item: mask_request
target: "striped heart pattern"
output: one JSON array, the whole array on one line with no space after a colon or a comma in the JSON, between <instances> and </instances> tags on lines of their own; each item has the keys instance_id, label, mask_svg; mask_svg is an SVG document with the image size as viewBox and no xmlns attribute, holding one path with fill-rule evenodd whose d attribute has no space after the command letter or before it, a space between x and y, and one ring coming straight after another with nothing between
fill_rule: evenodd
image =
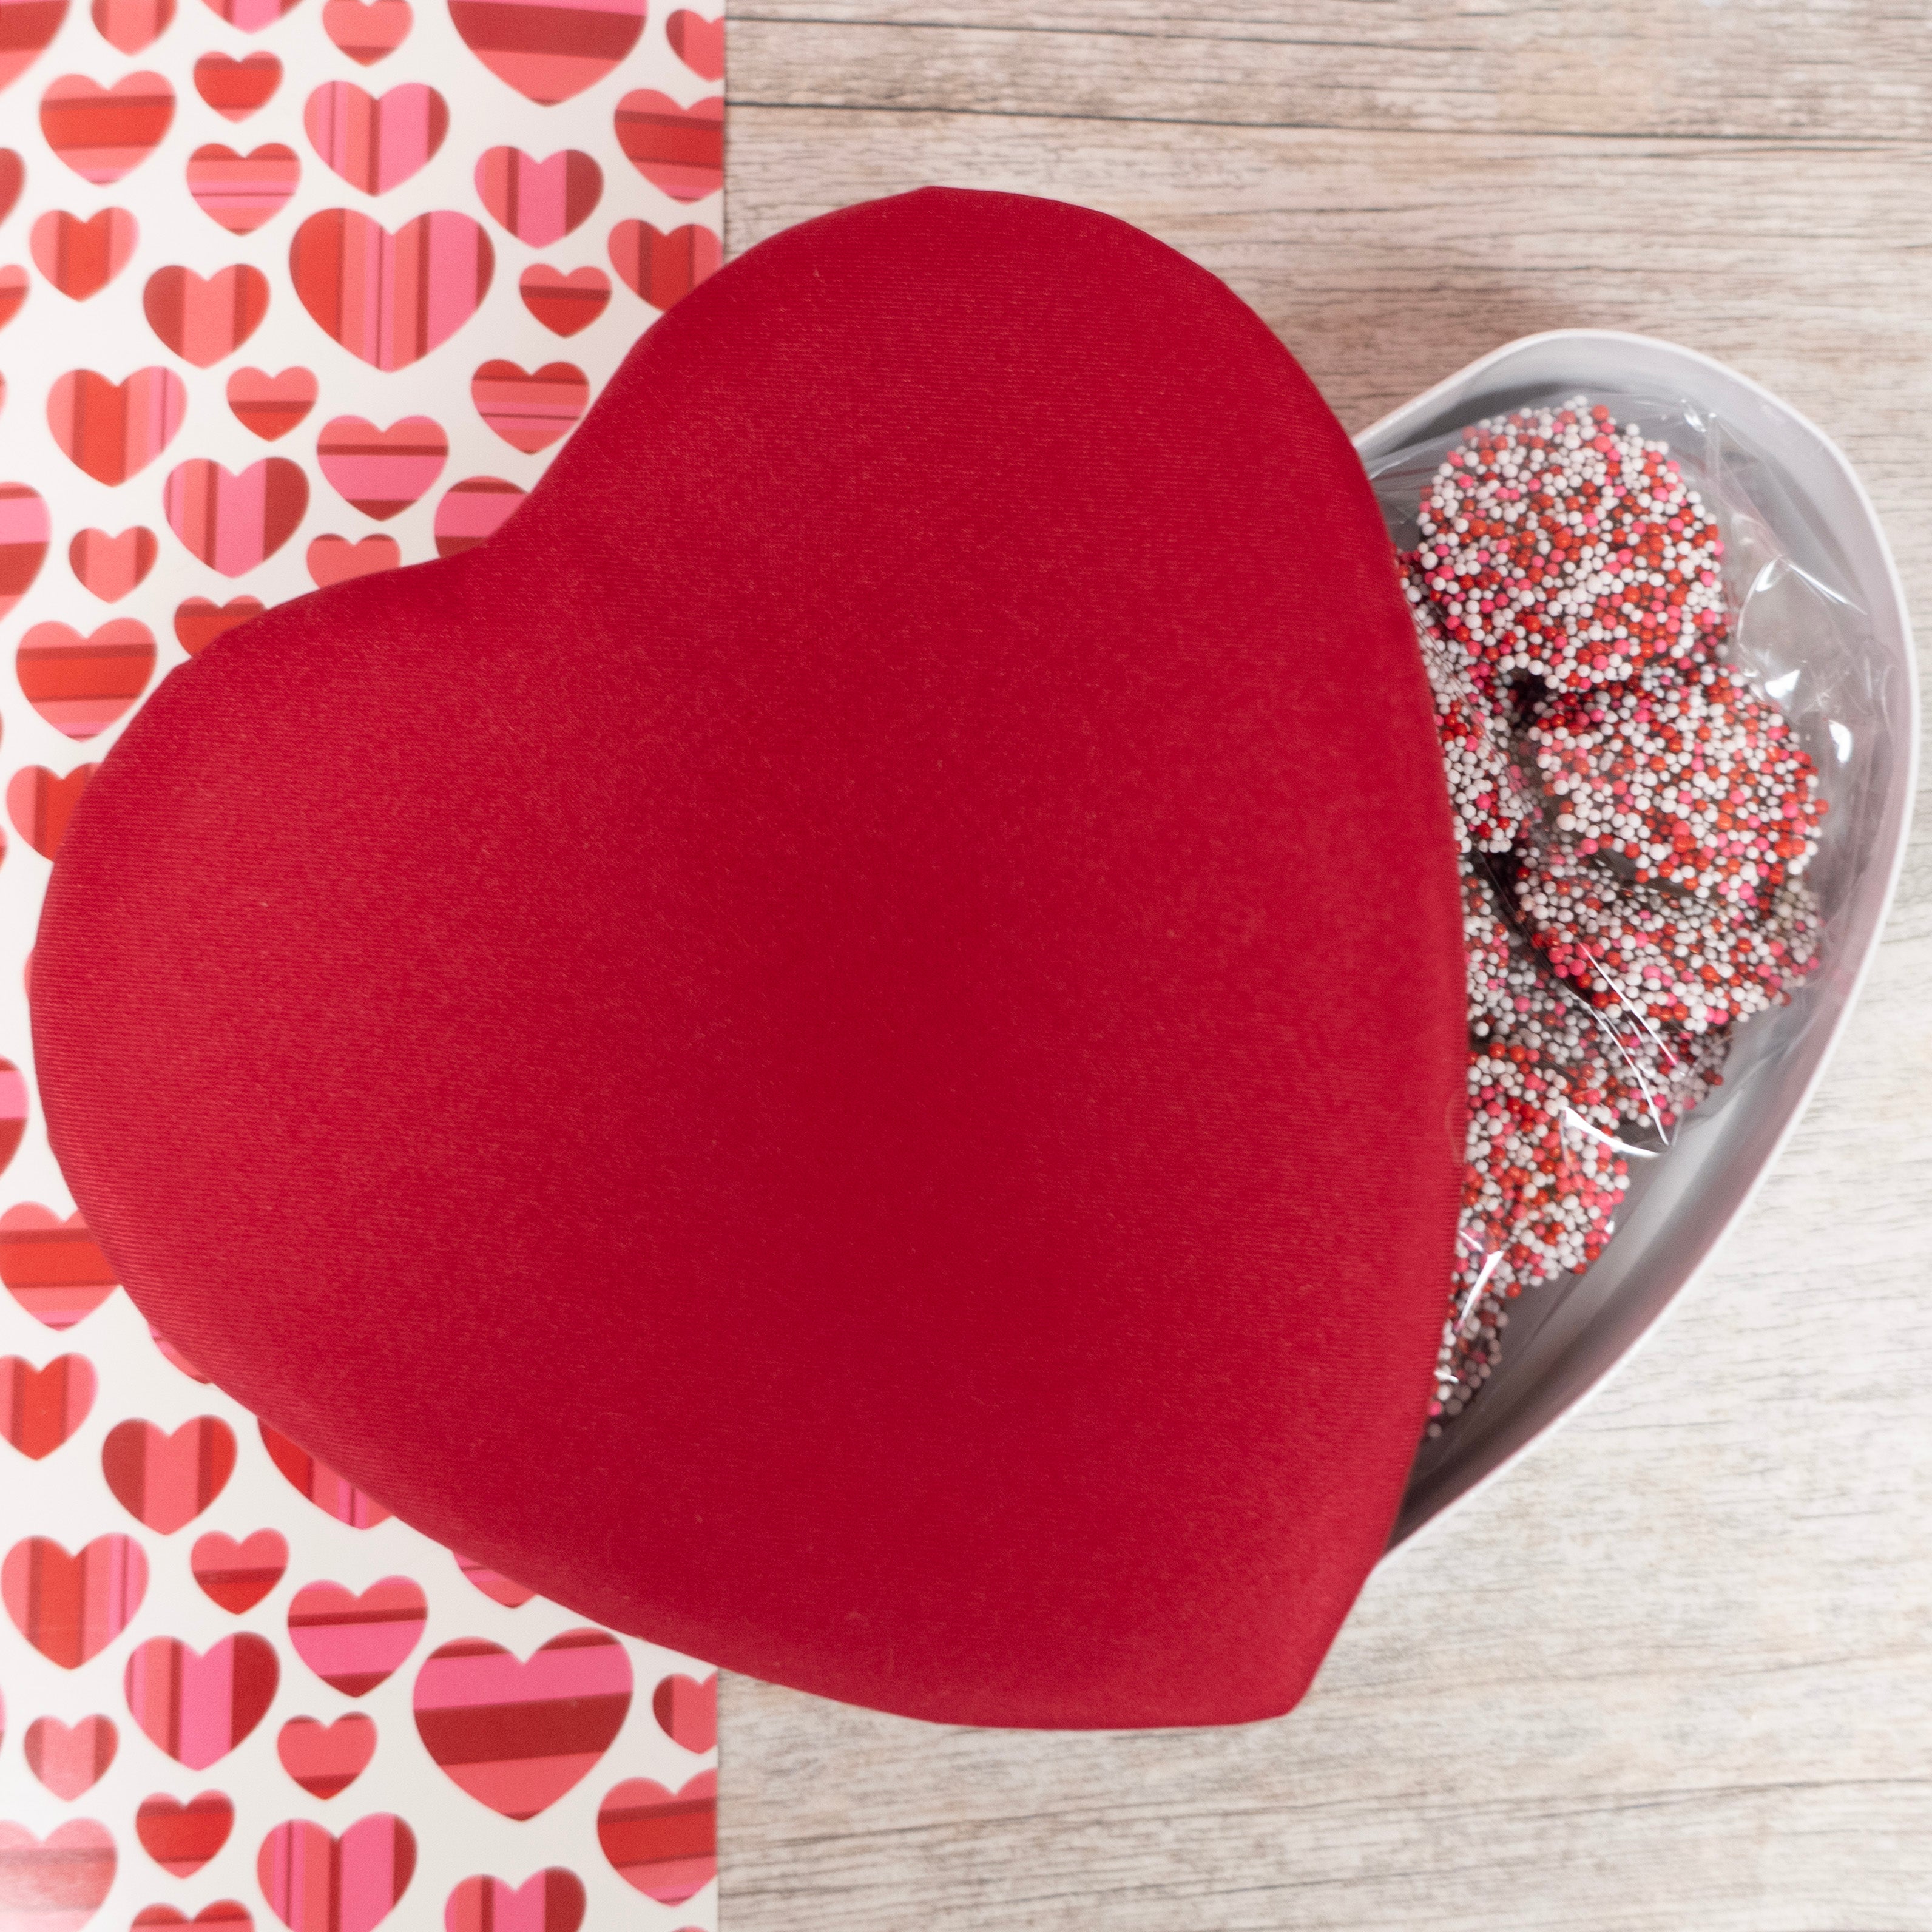
<instances>
[{"instance_id":1,"label":"striped heart pattern","mask_svg":"<svg viewBox=\"0 0 1932 1932\"><path fill-rule=\"evenodd\" d=\"M132 1418L119 1422L107 1433L100 1450L103 1473L110 1492L136 1520L162 1536L170 1534L202 1513L219 1496L235 1470L236 1440L228 1424L218 1418L202 1415L182 1424L170 1433L150 1421Z\"/></svg>"},{"instance_id":2,"label":"striped heart pattern","mask_svg":"<svg viewBox=\"0 0 1932 1932\"><path fill-rule=\"evenodd\" d=\"M0 1334L1 1928L149 1932L587 1932L650 1918L673 1932L716 1924L706 1848L717 1688L707 1666L596 1629L476 1556L440 1550L274 1423L249 1415L141 1318L62 1186L32 1088L25 1002L40 892L98 763L161 680L280 600L484 543L514 514L639 335L719 265L724 26L704 0L0 0Z\"/></svg>"},{"instance_id":3,"label":"striped heart pattern","mask_svg":"<svg viewBox=\"0 0 1932 1932\"><path fill-rule=\"evenodd\" d=\"M420 1640L427 1622L428 1603L422 1587L409 1577L382 1578L358 1594L332 1581L314 1582L297 1592L288 1607L287 1626L290 1642L299 1656L324 1683L347 1696L358 1698L387 1680L401 1666Z\"/></svg>"},{"instance_id":4,"label":"striped heart pattern","mask_svg":"<svg viewBox=\"0 0 1932 1932\"><path fill-rule=\"evenodd\" d=\"M614 1740L630 1708L634 1680L629 1658L616 1640L601 1630L580 1629L565 1632L542 1646L526 1660L488 1640L464 1639L442 1646L428 1659L415 1681L414 1708L418 1730L430 1756L465 1792L504 1816L522 1821L544 1810L590 1772Z\"/></svg>"},{"instance_id":5,"label":"striped heart pattern","mask_svg":"<svg viewBox=\"0 0 1932 1932\"><path fill-rule=\"evenodd\" d=\"M64 1444L87 1417L97 1389L94 1371L86 1357L62 1354L40 1369L19 1356L0 1357L0 1436L28 1459L39 1461Z\"/></svg>"},{"instance_id":6,"label":"striped heart pattern","mask_svg":"<svg viewBox=\"0 0 1932 1932\"><path fill-rule=\"evenodd\" d=\"M146 626L133 619L117 619L103 624L87 636L56 620L35 625L24 633L16 653L16 674L23 694L37 712L68 737L80 740L93 737L113 724L138 701L152 676L156 658L155 640Z\"/></svg>"},{"instance_id":7,"label":"striped heart pattern","mask_svg":"<svg viewBox=\"0 0 1932 1932\"><path fill-rule=\"evenodd\" d=\"M69 1804L92 1788L112 1764L118 1749L118 1734L112 1720L102 1715L90 1715L70 1726L53 1717L38 1718L29 1724L23 1738L23 1754L31 1772L47 1790Z\"/></svg>"}]
</instances>

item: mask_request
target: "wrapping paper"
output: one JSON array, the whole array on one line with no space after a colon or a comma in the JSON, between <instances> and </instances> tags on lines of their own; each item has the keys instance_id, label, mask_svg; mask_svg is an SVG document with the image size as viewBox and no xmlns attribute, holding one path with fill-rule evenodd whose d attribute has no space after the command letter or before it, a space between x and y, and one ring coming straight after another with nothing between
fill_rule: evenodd
<instances>
[{"instance_id":1,"label":"wrapping paper","mask_svg":"<svg viewBox=\"0 0 1932 1932\"><path fill-rule=\"evenodd\" d=\"M110 1277L46 1148L32 1094L25 977L48 864L95 761L156 680L232 622L316 585L466 548L510 515L638 334L719 259L723 22L622 0L591 5L316 0L0 0L0 746L7 824L0 900L0 1928L286 1924L294 1932L366 1932L379 1924L522 1932L714 1924L715 1677L704 1664L602 1630L420 1537L170 1357Z\"/></svg>"}]
</instances>

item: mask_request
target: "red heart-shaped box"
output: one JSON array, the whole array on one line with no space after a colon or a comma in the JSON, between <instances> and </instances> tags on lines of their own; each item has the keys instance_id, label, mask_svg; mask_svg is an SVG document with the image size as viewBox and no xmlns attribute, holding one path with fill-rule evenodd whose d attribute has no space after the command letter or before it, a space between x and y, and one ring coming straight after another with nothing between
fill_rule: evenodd
<instances>
[{"instance_id":1,"label":"red heart-shaped box","mask_svg":"<svg viewBox=\"0 0 1932 1932\"><path fill-rule=\"evenodd\" d=\"M80 1205L142 1310L221 1386L420 1528L601 1622L766 1678L904 1713L994 1724L1143 1725L1250 1720L1295 1702L1389 1534L1427 1402L1460 1184L1466 1016L1455 858L1430 700L1380 512L1348 440L1288 352L1212 277L1118 221L1036 200L933 191L827 217L752 250L653 327L512 524L466 554L342 584L230 632L169 677L104 763L66 836L34 955L34 1046L52 1138Z\"/></svg>"}]
</instances>

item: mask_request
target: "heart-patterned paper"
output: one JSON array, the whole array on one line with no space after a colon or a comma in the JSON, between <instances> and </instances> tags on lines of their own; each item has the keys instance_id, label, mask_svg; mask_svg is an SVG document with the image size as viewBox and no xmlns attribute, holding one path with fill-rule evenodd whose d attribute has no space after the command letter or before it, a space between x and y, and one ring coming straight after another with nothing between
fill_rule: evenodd
<instances>
[{"instance_id":1,"label":"heart-patterned paper","mask_svg":"<svg viewBox=\"0 0 1932 1932\"><path fill-rule=\"evenodd\" d=\"M146 1593L149 1569L142 1546L127 1535L103 1534L72 1554L52 1538L34 1535L14 1544L0 1562L0 1597L16 1630L39 1654L65 1670L77 1670L115 1640L133 1618Z\"/></svg>"},{"instance_id":2,"label":"heart-patterned paper","mask_svg":"<svg viewBox=\"0 0 1932 1932\"><path fill-rule=\"evenodd\" d=\"M112 1836L100 1822L90 1818L70 1818L58 1824L42 1840L23 1825L0 1819L0 1926L34 1932L76 1932L93 1917L106 1898L116 1876L117 1854Z\"/></svg>"},{"instance_id":3,"label":"heart-patterned paper","mask_svg":"<svg viewBox=\"0 0 1932 1932\"><path fill-rule=\"evenodd\" d=\"M236 1439L226 1423L215 1416L200 1416L183 1423L170 1433L148 1420L130 1418L116 1424L104 1440L100 1455L103 1473L110 1491L132 1516L159 1535L169 1535L202 1513L219 1496L235 1470Z\"/></svg>"},{"instance_id":4,"label":"heart-patterned paper","mask_svg":"<svg viewBox=\"0 0 1932 1932\"><path fill-rule=\"evenodd\" d=\"M275 1588L286 1570L290 1553L287 1541L279 1531L265 1528L239 1540L220 1531L208 1532L196 1540L190 1554L190 1569L196 1582L208 1598L233 1616L242 1616Z\"/></svg>"},{"instance_id":5,"label":"heart-patterned paper","mask_svg":"<svg viewBox=\"0 0 1932 1932\"><path fill-rule=\"evenodd\" d=\"M31 1460L40 1460L63 1445L84 1420L93 1402L97 1382L91 1364L84 1357L66 1354L38 1368L18 1355L0 1358L0 1437Z\"/></svg>"},{"instance_id":6,"label":"heart-patterned paper","mask_svg":"<svg viewBox=\"0 0 1932 1932\"><path fill-rule=\"evenodd\" d=\"M24 633L16 654L16 670L22 691L36 712L66 736L79 740L94 737L114 723L138 701L152 674L157 654L154 640L146 626L132 619L116 619L104 624L86 636L57 621L35 625Z\"/></svg>"},{"instance_id":7,"label":"heart-patterned paper","mask_svg":"<svg viewBox=\"0 0 1932 1932\"><path fill-rule=\"evenodd\" d=\"M591 1771L621 1729L631 1704L633 1679L629 1659L617 1640L602 1630L579 1629L552 1638L524 1661L502 1646L482 1639L444 1644L428 1658L416 1678L414 1699L416 1726L431 1757L470 1795L506 1816L521 1820L545 1810Z\"/></svg>"},{"instance_id":8,"label":"heart-patterned paper","mask_svg":"<svg viewBox=\"0 0 1932 1932\"><path fill-rule=\"evenodd\" d=\"M158 556L158 545L154 532L137 525L114 535L94 527L80 530L70 541L68 550L70 566L76 579L94 596L108 603L117 602L143 583Z\"/></svg>"},{"instance_id":9,"label":"heart-patterned paper","mask_svg":"<svg viewBox=\"0 0 1932 1932\"><path fill-rule=\"evenodd\" d=\"M36 1202L20 1202L0 1214L0 1278L20 1309L38 1322L56 1330L68 1329L90 1314L116 1290L116 1278L77 1211L63 1220ZM8 1098L0 1079L0 1104L24 1126L24 1090Z\"/></svg>"},{"instance_id":10,"label":"heart-patterned paper","mask_svg":"<svg viewBox=\"0 0 1932 1932\"><path fill-rule=\"evenodd\" d=\"M233 1827L235 1814L232 1803L225 1794L209 1791L183 1803L164 1794L151 1796L142 1803L136 1814L136 1834L149 1858L173 1877L189 1877L200 1870L222 1850Z\"/></svg>"},{"instance_id":11,"label":"heart-patterned paper","mask_svg":"<svg viewBox=\"0 0 1932 1932\"><path fill-rule=\"evenodd\" d=\"M128 209L104 208L84 220L62 209L50 209L34 221L28 244L34 263L46 280L70 300L82 302L99 292L117 276L131 257L139 236L138 223Z\"/></svg>"},{"instance_id":12,"label":"heart-patterned paper","mask_svg":"<svg viewBox=\"0 0 1932 1932\"><path fill-rule=\"evenodd\" d=\"M199 1927L212 1932L581 1932L652 1911L605 1852L598 1811L613 1786L644 1777L676 1792L690 1774L691 1700L668 1704L683 1742L655 1714L655 1687L706 1682L706 1667L628 1639L615 1642L636 1694L580 1776L520 1825L514 1854L478 1849L477 1826L499 1816L427 1754L416 1725L416 1686L433 1654L464 1641L496 1644L521 1674L581 1621L478 1561L438 1550L293 1442L260 1429L140 1319L62 1186L31 1092L23 977L42 882L97 760L165 676L268 606L311 590L473 545L512 514L639 333L719 261L720 197L686 203L641 173L619 137L618 104L645 89L686 109L719 96L722 22L628 0L546 4L440 0L0 0L0 872L16 880L0 948L0 1630L8 1748L0 1751L0 1820L22 1820L32 1840L0 1836L0 1926L28 1874L70 1875L34 1929ZM559 1775L554 1700L511 1696L495 1708L502 1778L539 1787ZM330 1610L382 1607L386 1579L409 1585L394 1620L328 1622ZM714 1889L680 1908L664 1932L712 1924ZM363 1904L316 1888L331 1875L373 1885ZM214 1826L218 1801L232 1808L220 1847L189 1873Z\"/></svg>"},{"instance_id":13,"label":"heart-patterned paper","mask_svg":"<svg viewBox=\"0 0 1932 1932\"><path fill-rule=\"evenodd\" d=\"M130 1653L123 1684L127 1706L138 1726L162 1752L193 1771L205 1770L237 1748L263 1718L278 1685L280 1668L274 1646L259 1634L244 1632L223 1638L202 1653L172 1636L152 1638Z\"/></svg>"},{"instance_id":14,"label":"heart-patterned paper","mask_svg":"<svg viewBox=\"0 0 1932 1932\"><path fill-rule=\"evenodd\" d=\"M584 1921L586 1901L582 1882L568 1869L552 1868L535 1874L516 1888L494 1876L478 1876L464 1879L451 1894L445 1910L444 1932L578 1932Z\"/></svg>"},{"instance_id":15,"label":"heart-patterned paper","mask_svg":"<svg viewBox=\"0 0 1932 1932\"><path fill-rule=\"evenodd\" d=\"M112 487L136 475L166 448L184 420L188 398L183 380L171 369L158 365L138 369L117 383L88 368L70 371L56 379L48 395L46 414L53 440L68 459L97 482Z\"/></svg>"},{"instance_id":16,"label":"heart-patterned paper","mask_svg":"<svg viewBox=\"0 0 1932 1932\"><path fill-rule=\"evenodd\" d=\"M677 1905L694 1895L716 1875L716 1772L699 1773L675 1791L648 1778L628 1780L612 1790L600 1808L598 1827L601 1842L610 1861L636 1889L663 1905Z\"/></svg>"},{"instance_id":17,"label":"heart-patterned paper","mask_svg":"<svg viewBox=\"0 0 1932 1932\"><path fill-rule=\"evenodd\" d=\"M114 1762L119 1740L112 1720L98 1714L85 1718L70 1726L52 1716L38 1718L28 1725L23 1739L23 1754L33 1775L57 1797L70 1804L98 1783Z\"/></svg>"},{"instance_id":18,"label":"heart-patterned paper","mask_svg":"<svg viewBox=\"0 0 1932 1932\"><path fill-rule=\"evenodd\" d=\"M405 1661L421 1638L428 1617L427 1599L420 1586L408 1577L391 1576L380 1580L358 1594L331 1581L312 1583L296 1593L288 1607L287 1628L290 1642L304 1663L329 1687L347 1696L358 1698L387 1680Z\"/></svg>"},{"instance_id":19,"label":"heart-patterned paper","mask_svg":"<svg viewBox=\"0 0 1932 1932\"><path fill-rule=\"evenodd\" d=\"M194 63L191 76L196 91L207 105L226 119L237 123L250 117L272 98L281 81L283 70L280 59L272 53L258 50L238 58L218 50L202 55Z\"/></svg>"},{"instance_id":20,"label":"heart-patterned paper","mask_svg":"<svg viewBox=\"0 0 1932 1932\"><path fill-rule=\"evenodd\" d=\"M327 1724L310 1717L292 1718L282 1727L277 1739L278 1756L292 1779L313 1797L325 1800L335 1796L358 1778L372 1759L378 1741L375 1724L365 1714L353 1711Z\"/></svg>"},{"instance_id":21,"label":"heart-patterned paper","mask_svg":"<svg viewBox=\"0 0 1932 1932\"><path fill-rule=\"evenodd\" d=\"M393 53L408 36L415 20L408 0L326 0L322 11L322 28L337 49L359 66L370 67Z\"/></svg>"}]
</instances>

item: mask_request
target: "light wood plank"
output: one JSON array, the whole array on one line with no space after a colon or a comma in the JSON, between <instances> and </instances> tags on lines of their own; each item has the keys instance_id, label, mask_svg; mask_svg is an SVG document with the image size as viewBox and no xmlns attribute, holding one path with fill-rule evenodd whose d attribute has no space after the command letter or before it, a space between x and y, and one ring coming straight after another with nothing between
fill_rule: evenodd
<instances>
[{"instance_id":1,"label":"light wood plank","mask_svg":"<svg viewBox=\"0 0 1932 1932\"><path fill-rule=\"evenodd\" d=\"M724 1687L724 1914L730 1932L1250 1932L1250 1928L1588 1928L1588 1932L1925 1932L1932 1913L1932 823L1923 822L1868 994L1813 1110L1748 1222L1654 1342L1572 1424L1376 1574L1304 1707L1280 1723L1227 1732L1077 1736L951 1730L878 1717L734 1678ZM1134 220L1226 278L1291 344L1352 428L1508 337L1564 324L1639 328L1703 348L1777 388L1846 446L1880 502L1916 607L1932 611L1932 233L1922 208L1932 148L1932 52L1916 13L1667 0L1493 8L1220 0L1210 16L1150 0L1014 8L766 0L733 16L730 230L734 249L826 208L935 181L1063 196Z\"/></svg>"}]
</instances>

